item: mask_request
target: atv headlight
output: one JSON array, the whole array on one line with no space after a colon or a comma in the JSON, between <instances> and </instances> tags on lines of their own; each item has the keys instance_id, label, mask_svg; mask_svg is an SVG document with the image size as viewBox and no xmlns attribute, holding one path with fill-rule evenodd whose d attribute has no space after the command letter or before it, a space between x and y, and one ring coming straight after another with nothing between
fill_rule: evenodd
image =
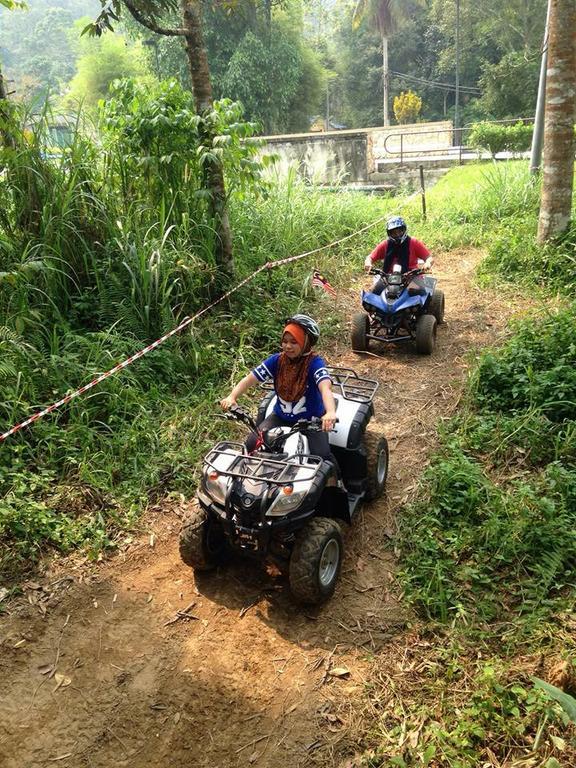
<instances>
[{"instance_id":1,"label":"atv headlight","mask_svg":"<svg viewBox=\"0 0 576 768\"><path fill-rule=\"evenodd\" d=\"M293 485L289 484L279 488L278 493L266 513L266 516L283 516L297 508L299 506L306 494L306 490L294 491Z\"/></svg>"},{"instance_id":2,"label":"atv headlight","mask_svg":"<svg viewBox=\"0 0 576 768\"><path fill-rule=\"evenodd\" d=\"M217 471L210 467L207 467L204 473L204 483L206 492L216 503L225 504L226 492L227 478L219 475Z\"/></svg>"}]
</instances>

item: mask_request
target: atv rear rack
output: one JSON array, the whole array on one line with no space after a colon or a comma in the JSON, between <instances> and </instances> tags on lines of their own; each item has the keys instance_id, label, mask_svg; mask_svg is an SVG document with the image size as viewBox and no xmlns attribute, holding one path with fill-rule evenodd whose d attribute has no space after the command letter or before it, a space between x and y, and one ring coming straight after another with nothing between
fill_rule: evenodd
<instances>
[{"instance_id":1,"label":"atv rear rack","mask_svg":"<svg viewBox=\"0 0 576 768\"><path fill-rule=\"evenodd\" d=\"M380 384L375 380L359 376L353 369L328 365L327 369L333 382L333 388L336 393L341 395L345 399L354 402L368 404L372 403L376 392ZM263 390L274 391L274 385L272 380L268 380L259 384Z\"/></svg>"},{"instance_id":2,"label":"atv rear rack","mask_svg":"<svg viewBox=\"0 0 576 768\"><path fill-rule=\"evenodd\" d=\"M330 367L329 365L328 370L332 379L334 391L341 394L344 399L355 402L368 404L372 402L380 383L375 380L359 376L353 369L341 367Z\"/></svg>"},{"instance_id":3,"label":"atv rear rack","mask_svg":"<svg viewBox=\"0 0 576 768\"><path fill-rule=\"evenodd\" d=\"M312 481L318 474L323 461L321 457L308 454L294 455L285 459L273 458L274 454L268 454L253 455L247 454L244 444L226 441L218 444L205 456L204 463L210 467L221 476L245 479L249 478L255 481L276 485L283 485L295 482ZM226 456L235 457L227 469L222 469L215 464L218 456ZM297 477L288 477L291 469L293 475L295 469L300 470Z\"/></svg>"}]
</instances>

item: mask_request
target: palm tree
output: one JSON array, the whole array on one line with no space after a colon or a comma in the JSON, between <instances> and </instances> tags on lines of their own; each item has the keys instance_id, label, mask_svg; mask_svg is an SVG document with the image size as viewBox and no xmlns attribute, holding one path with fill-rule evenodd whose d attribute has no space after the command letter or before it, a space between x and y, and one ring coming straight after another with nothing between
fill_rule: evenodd
<instances>
[{"instance_id":1,"label":"palm tree","mask_svg":"<svg viewBox=\"0 0 576 768\"><path fill-rule=\"evenodd\" d=\"M388 41L395 30L396 24L396 18L402 7L400 0L357 0L352 19L352 25L354 29L358 28L364 18L369 17L370 21L374 22L380 34L382 42L383 72L383 126L390 125L388 104L389 100L389 76L388 53Z\"/></svg>"},{"instance_id":2,"label":"palm tree","mask_svg":"<svg viewBox=\"0 0 576 768\"><path fill-rule=\"evenodd\" d=\"M574 121L576 113L576 4L574 0L550 0L549 15L548 67L546 84L542 190L537 239L539 243L561 236L570 227L573 186L575 146Z\"/></svg>"}]
</instances>

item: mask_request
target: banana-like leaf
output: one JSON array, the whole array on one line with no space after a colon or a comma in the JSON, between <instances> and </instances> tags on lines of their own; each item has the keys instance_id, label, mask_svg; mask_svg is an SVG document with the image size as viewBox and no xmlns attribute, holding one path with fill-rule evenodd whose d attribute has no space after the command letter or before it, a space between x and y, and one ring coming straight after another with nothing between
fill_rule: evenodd
<instances>
[{"instance_id":1,"label":"banana-like leaf","mask_svg":"<svg viewBox=\"0 0 576 768\"><path fill-rule=\"evenodd\" d=\"M533 677L532 679L536 687L544 691L549 697L557 702L567 714L571 721L576 723L576 699L559 688L537 677Z\"/></svg>"}]
</instances>

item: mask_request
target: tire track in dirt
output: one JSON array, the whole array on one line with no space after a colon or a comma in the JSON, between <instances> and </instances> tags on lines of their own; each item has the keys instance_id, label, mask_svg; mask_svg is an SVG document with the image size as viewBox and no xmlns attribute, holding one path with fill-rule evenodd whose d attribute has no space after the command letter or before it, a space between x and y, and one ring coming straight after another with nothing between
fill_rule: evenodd
<instances>
[{"instance_id":1,"label":"tire track in dirt","mask_svg":"<svg viewBox=\"0 0 576 768\"><path fill-rule=\"evenodd\" d=\"M351 354L346 338L327 354L329 361L381 380L375 411L391 445L391 468L387 499L366 506L346 538L346 555L341 580L333 599L321 608L306 611L291 604L283 582L247 563L236 563L214 574L194 576L177 558L177 536L183 505L164 506L146 516L147 536L121 554L95 567L64 560L45 584L28 585L27 600L13 603L0 625L0 768L37 768L56 765L84 768L165 766L218 768L292 766L336 766L353 748L354 736L345 713L352 712L369 673L371 654L385 652L391 640L402 635L411 619L395 584L392 544L397 510L410 494L435 442L435 423L456 409L469 353L490 343L502 333L513 306L507 296L474 287L471 276L481 254L474 251L455 251L440 258L437 273L446 296L446 323L439 329L437 350L431 358L417 357L409 347L386 349L382 357ZM338 297L344 320L358 307L357 287ZM192 603L189 620L176 615ZM349 673L329 674L340 667Z\"/></svg>"}]
</instances>

